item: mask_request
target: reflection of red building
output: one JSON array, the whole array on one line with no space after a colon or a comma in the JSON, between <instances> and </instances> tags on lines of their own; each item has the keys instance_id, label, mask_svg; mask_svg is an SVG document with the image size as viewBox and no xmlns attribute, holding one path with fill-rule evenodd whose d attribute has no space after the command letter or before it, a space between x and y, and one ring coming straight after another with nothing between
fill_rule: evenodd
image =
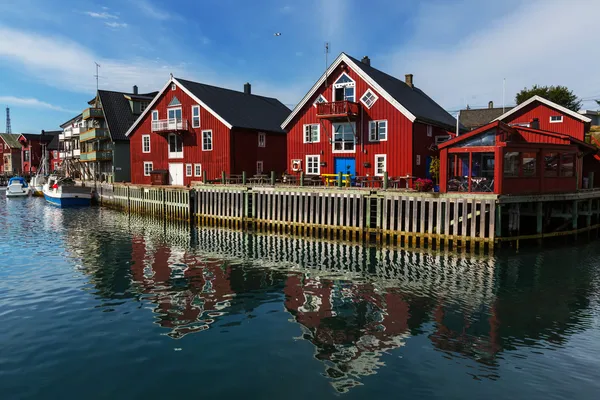
<instances>
[{"instance_id":1,"label":"reflection of red building","mask_svg":"<svg viewBox=\"0 0 600 400\"><path fill-rule=\"evenodd\" d=\"M147 245L143 237L134 237L132 256L134 262L132 266L132 278L134 282L140 285L140 292L151 295L148 299L157 305L154 311L158 315L157 321L160 326L171 329L169 336L176 338L181 338L187 334L201 331L209 328L215 317L222 315L222 309L229 307L229 300L233 293L229 283L230 267L223 268L223 260L212 261L208 260L200 262L196 256L183 251L177 252L165 245L155 246ZM184 280L183 284L178 284L177 280Z\"/></svg>"}]
</instances>

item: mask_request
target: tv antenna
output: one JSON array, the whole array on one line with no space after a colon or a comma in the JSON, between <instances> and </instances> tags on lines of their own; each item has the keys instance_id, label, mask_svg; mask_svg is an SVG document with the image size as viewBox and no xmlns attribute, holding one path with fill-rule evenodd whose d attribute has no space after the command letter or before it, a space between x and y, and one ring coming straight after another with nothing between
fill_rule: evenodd
<instances>
[{"instance_id":1,"label":"tv antenna","mask_svg":"<svg viewBox=\"0 0 600 400\"><path fill-rule=\"evenodd\" d=\"M96 62L94 62L96 67L96 74L93 76L96 78L97 90L98 92L99 86L99 69L100 65Z\"/></svg>"},{"instance_id":2,"label":"tv antenna","mask_svg":"<svg viewBox=\"0 0 600 400\"><path fill-rule=\"evenodd\" d=\"M326 77L325 82L325 86L326 88L328 84L327 80L328 80L327 72L328 68L328 55L330 50L329 47L330 46L329 42L325 42L325 49L324 47L325 53L325 71Z\"/></svg>"},{"instance_id":3,"label":"tv antenna","mask_svg":"<svg viewBox=\"0 0 600 400\"><path fill-rule=\"evenodd\" d=\"M6 131L5 131L7 134L11 134L12 133L10 115L10 108L8 107L6 107Z\"/></svg>"}]
</instances>

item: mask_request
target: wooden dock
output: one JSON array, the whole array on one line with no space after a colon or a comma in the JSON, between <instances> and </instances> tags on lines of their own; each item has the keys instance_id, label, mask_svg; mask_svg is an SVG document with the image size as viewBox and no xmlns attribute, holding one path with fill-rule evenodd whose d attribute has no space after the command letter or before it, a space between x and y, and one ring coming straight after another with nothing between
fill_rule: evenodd
<instances>
[{"instance_id":1,"label":"wooden dock","mask_svg":"<svg viewBox=\"0 0 600 400\"><path fill-rule=\"evenodd\" d=\"M518 248L520 241L571 235L595 231L597 236L600 225L600 190L588 190L569 194L534 196L507 196L461 193L444 194L394 190L355 188L219 185L201 185L191 188L164 186L145 186L122 184L94 185L99 204L131 213L147 215L172 221L183 221L204 226L219 227L359 243L365 242L409 248L477 252L491 251L504 242L515 242Z\"/></svg>"}]
</instances>

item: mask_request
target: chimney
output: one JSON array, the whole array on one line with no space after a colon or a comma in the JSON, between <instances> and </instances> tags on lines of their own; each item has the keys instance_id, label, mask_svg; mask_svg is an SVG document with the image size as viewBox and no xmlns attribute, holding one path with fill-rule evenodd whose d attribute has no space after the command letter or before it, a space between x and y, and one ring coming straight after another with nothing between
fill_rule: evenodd
<instances>
[{"instance_id":1,"label":"chimney","mask_svg":"<svg viewBox=\"0 0 600 400\"><path fill-rule=\"evenodd\" d=\"M137 85L134 85L133 88L133 94L137 95L138 93L138 89Z\"/></svg>"},{"instance_id":2,"label":"chimney","mask_svg":"<svg viewBox=\"0 0 600 400\"><path fill-rule=\"evenodd\" d=\"M488 106L489 109L492 109L494 105L493 106L493 101L489 101Z\"/></svg>"},{"instance_id":3,"label":"chimney","mask_svg":"<svg viewBox=\"0 0 600 400\"><path fill-rule=\"evenodd\" d=\"M371 65L370 60L371 59L367 56L364 56L361 60L362 63L369 66Z\"/></svg>"},{"instance_id":4,"label":"chimney","mask_svg":"<svg viewBox=\"0 0 600 400\"><path fill-rule=\"evenodd\" d=\"M244 84L244 93L247 94L251 94L251 84L247 82L247 83Z\"/></svg>"},{"instance_id":5,"label":"chimney","mask_svg":"<svg viewBox=\"0 0 600 400\"><path fill-rule=\"evenodd\" d=\"M408 86L412 88L414 87L413 82L413 74L406 74L405 77L405 81Z\"/></svg>"},{"instance_id":6,"label":"chimney","mask_svg":"<svg viewBox=\"0 0 600 400\"><path fill-rule=\"evenodd\" d=\"M538 118L535 118L531 121L530 126L531 128L536 129L540 129L539 120Z\"/></svg>"}]
</instances>

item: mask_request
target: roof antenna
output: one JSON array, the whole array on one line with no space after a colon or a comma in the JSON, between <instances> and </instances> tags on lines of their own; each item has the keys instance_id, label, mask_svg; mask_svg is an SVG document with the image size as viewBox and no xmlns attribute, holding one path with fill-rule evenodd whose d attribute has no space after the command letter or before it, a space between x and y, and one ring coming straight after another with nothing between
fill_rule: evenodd
<instances>
[{"instance_id":1,"label":"roof antenna","mask_svg":"<svg viewBox=\"0 0 600 400\"><path fill-rule=\"evenodd\" d=\"M503 108L502 112L504 115L505 111L505 88L506 78L503 78Z\"/></svg>"},{"instance_id":2,"label":"roof antenna","mask_svg":"<svg viewBox=\"0 0 600 400\"><path fill-rule=\"evenodd\" d=\"M328 68L328 62L329 46L329 42L326 42L325 45L325 67L326 65L325 74L326 74L325 81L325 87L329 86L328 85L328 78L327 74Z\"/></svg>"},{"instance_id":3,"label":"roof antenna","mask_svg":"<svg viewBox=\"0 0 600 400\"><path fill-rule=\"evenodd\" d=\"M99 84L99 77L98 70L100 66L97 62L94 62L96 67L96 74L94 75L96 79L97 89L98 92Z\"/></svg>"}]
</instances>

